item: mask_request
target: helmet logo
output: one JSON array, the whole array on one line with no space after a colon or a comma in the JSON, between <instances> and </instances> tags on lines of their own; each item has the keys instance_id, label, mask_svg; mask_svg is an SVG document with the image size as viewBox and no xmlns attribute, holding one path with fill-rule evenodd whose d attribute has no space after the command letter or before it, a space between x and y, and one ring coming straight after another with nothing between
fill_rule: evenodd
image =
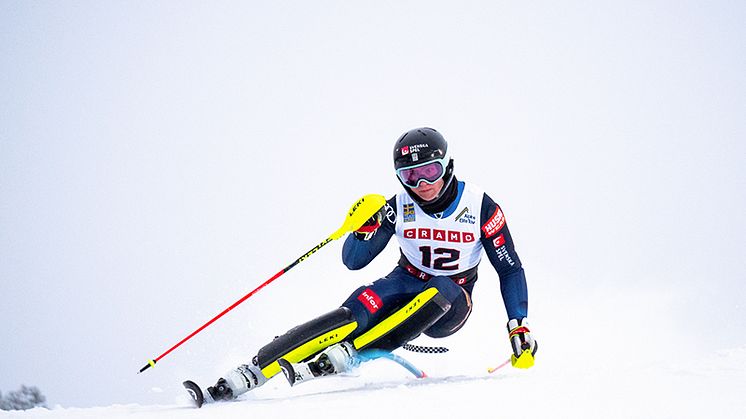
<instances>
[{"instance_id":1,"label":"helmet logo","mask_svg":"<svg viewBox=\"0 0 746 419\"><path fill-rule=\"evenodd\" d=\"M406 156L404 155L412 154L414 155L423 149L429 149L431 145L424 143L420 144L419 144L404 146L401 149L401 156ZM440 150L435 150L438 151Z\"/></svg>"}]
</instances>

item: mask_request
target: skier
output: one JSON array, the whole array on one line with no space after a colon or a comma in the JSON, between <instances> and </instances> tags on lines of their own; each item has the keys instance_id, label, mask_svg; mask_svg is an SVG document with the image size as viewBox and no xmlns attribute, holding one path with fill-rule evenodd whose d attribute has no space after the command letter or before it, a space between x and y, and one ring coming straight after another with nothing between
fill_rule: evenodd
<instances>
[{"instance_id":1,"label":"skier","mask_svg":"<svg viewBox=\"0 0 746 419\"><path fill-rule=\"evenodd\" d=\"M339 308L292 329L260 349L251 364L242 365L227 373L205 392L204 400L230 400L265 383L268 379L282 371L291 384L321 376L347 371L355 365L357 352L366 349L392 351L422 334L435 338L450 336L464 325L472 310L471 293L477 278L477 269L483 248L499 277L502 296L509 320L507 327L513 351L513 365L526 368L532 365L537 346L528 328L526 279L501 208L486 194L475 186L456 179L447 143L441 134L430 128L417 128L404 133L394 146L394 165L397 176L404 189L392 198L362 227L347 237L342 250L343 263L351 270L361 269L371 262L385 247L393 235L398 239L401 255L397 265L388 275L354 291Z\"/></svg>"}]
</instances>

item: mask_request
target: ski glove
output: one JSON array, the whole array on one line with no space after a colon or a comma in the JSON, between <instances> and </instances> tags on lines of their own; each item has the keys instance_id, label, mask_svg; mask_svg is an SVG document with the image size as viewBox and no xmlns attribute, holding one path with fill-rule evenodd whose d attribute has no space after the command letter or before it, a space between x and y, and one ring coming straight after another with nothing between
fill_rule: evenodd
<instances>
[{"instance_id":1,"label":"ski glove","mask_svg":"<svg viewBox=\"0 0 746 419\"><path fill-rule=\"evenodd\" d=\"M366 241L371 239L375 234L378 229L381 225L383 218L385 214L385 206L384 206L362 225L359 229L354 231L354 234L357 239Z\"/></svg>"},{"instance_id":2,"label":"ski glove","mask_svg":"<svg viewBox=\"0 0 746 419\"><path fill-rule=\"evenodd\" d=\"M511 319L508 323L507 328L509 332L509 339L512 346L513 352L511 359L512 366L519 368L530 368L534 363L534 356L538 348L537 343L530 333L528 326L528 322L525 317L520 319Z\"/></svg>"}]
</instances>

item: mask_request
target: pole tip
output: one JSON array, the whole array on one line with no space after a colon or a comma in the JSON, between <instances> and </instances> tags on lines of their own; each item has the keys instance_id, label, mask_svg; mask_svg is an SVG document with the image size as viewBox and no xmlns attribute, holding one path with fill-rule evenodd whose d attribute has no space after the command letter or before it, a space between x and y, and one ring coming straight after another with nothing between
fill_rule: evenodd
<instances>
[{"instance_id":1,"label":"pole tip","mask_svg":"<svg viewBox=\"0 0 746 419\"><path fill-rule=\"evenodd\" d=\"M143 372L149 368L155 366L156 361L152 360L148 360L148 363L143 367L139 370L138 374L142 373Z\"/></svg>"}]
</instances>

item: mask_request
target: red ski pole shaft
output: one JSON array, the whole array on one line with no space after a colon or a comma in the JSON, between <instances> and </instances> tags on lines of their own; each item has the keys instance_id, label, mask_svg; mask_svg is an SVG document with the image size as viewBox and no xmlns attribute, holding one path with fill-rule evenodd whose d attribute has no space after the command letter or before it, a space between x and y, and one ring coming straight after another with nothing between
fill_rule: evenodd
<instances>
[{"instance_id":1,"label":"red ski pole shaft","mask_svg":"<svg viewBox=\"0 0 746 419\"><path fill-rule=\"evenodd\" d=\"M289 270L307 258L321 248L333 240L331 236L311 250L277 273L253 290L248 293L187 336L163 353L156 358L149 360L147 364L139 370L139 374L151 367L154 367L156 363L187 341L242 303Z\"/></svg>"},{"instance_id":2,"label":"red ski pole shaft","mask_svg":"<svg viewBox=\"0 0 746 419\"><path fill-rule=\"evenodd\" d=\"M499 365L495 367L488 368L488 373L493 373L498 370L509 364L511 362L511 358L508 358L508 359Z\"/></svg>"},{"instance_id":3,"label":"red ski pole shaft","mask_svg":"<svg viewBox=\"0 0 746 419\"><path fill-rule=\"evenodd\" d=\"M260 290L309 257L330 242L339 238L348 232L356 230L359 228L383 206L386 202L385 198L380 195L371 194L365 196L356 202L350 209L343 225L331 235L312 249L254 289L180 341L156 358L148 360L147 364L139 370L138 374L143 372L149 368L154 367L156 363L180 346L252 296Z\"/></svg>"}]
</instances>

